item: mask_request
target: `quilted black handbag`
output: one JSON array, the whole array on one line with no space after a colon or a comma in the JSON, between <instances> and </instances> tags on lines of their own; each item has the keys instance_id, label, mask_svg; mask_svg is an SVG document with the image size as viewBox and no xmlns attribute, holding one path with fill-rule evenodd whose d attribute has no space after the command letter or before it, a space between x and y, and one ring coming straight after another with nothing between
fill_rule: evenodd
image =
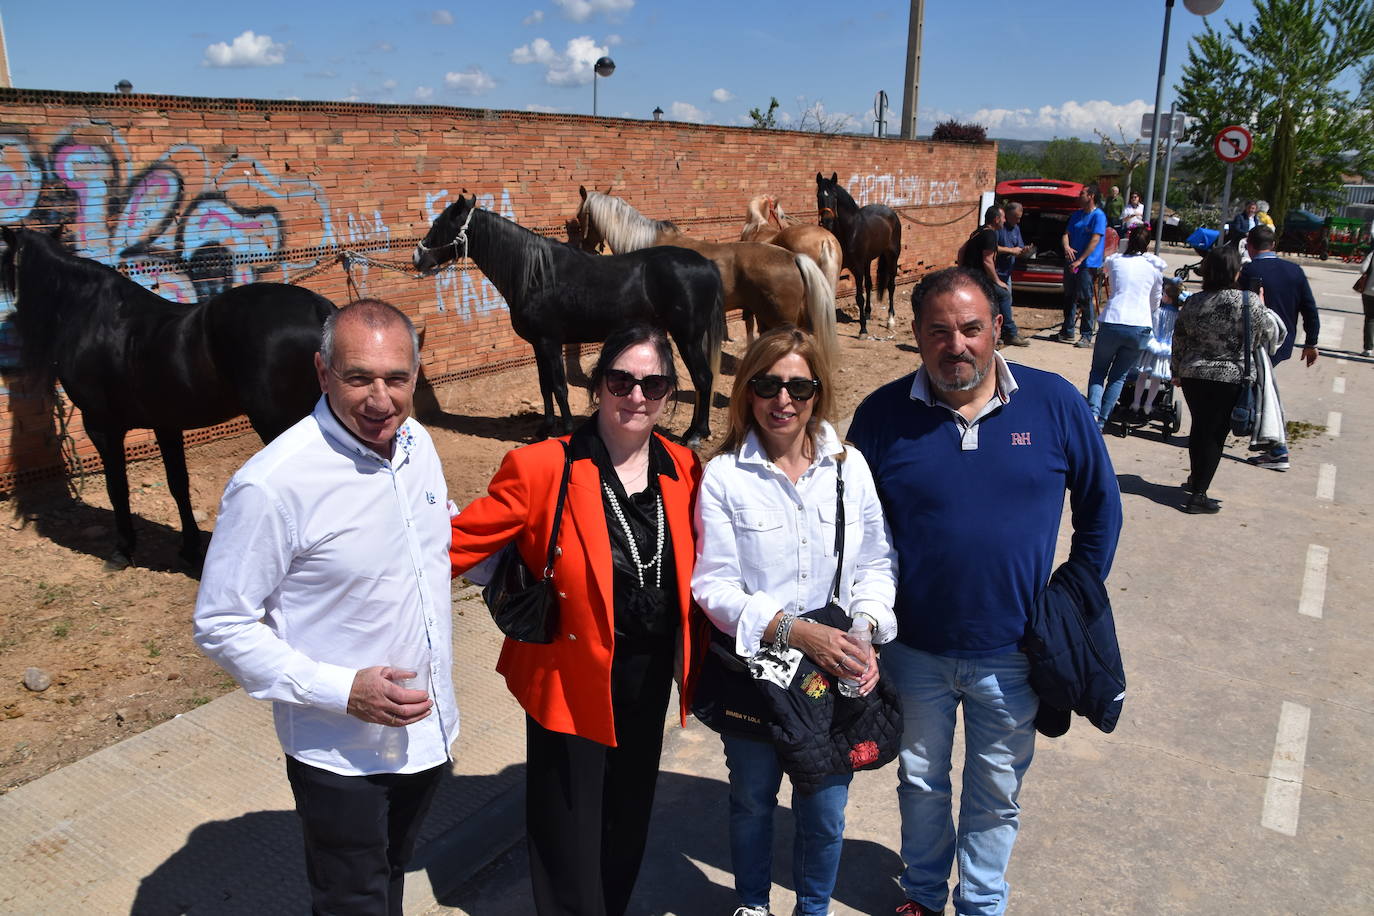
<instances>
[{"instance_id":1,"label":"quilted black handbag","mask_svg":"<svg viewBox=\"0 0 1374 916\"><path fill-rule=\"evenodd\" d=\"M481 593L494 621L504 635L517 641L544 644L552 643L558 628L559 616L558 596L552 578L557 542L570 475L571 457L565 442L565 460L543 575L537 579L524 562L514 541L506 545L498 556L494 573Z\"/></svg>"},{"instance_id":2,"label":"quilted black handbag","mask_svg":"<svg viewBox=\"0 0 1374 916\"><path fill-rule=\"evenodd\" d=\"M1251 326L1249 302L1249 293L1246 289L1242 294L1242 316L1244 368L1240 393L1230 415L1230 425L1232 433L1239 437L1250 438L1254 434L1258 426L1260 415L1257 390L1258 378L1249 378L1251 371Z\"/></svg>"}]
</instances>

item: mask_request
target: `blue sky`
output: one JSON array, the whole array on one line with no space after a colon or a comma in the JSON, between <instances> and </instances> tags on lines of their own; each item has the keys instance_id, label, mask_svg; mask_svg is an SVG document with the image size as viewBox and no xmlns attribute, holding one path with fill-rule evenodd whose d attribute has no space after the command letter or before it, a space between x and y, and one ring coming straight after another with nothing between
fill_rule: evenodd
<instances>
[{"instance_id":1,"label":"blue sky","mask_svg":"<svg viewBox=\"0 0 1374 916\"><path fill-rule=\"evenodd\" d=\"M593 97L591 63L607 53L618 69L597 84L599 114L646 119L657 105L670 119L729 125L748 124L747 111L778 97L780 122L793 124L819 104L827 119L846 118L871 130L873 97L884 88L896 113L901 104L909 3L865 0L821 4L757 0L670 2L663 0L434 0L434 4L239 0L225 5L147 0L29 0L1 5L14 86L106 92L121 78L150 93L432 104L591 114ZM993 136L1033 139L1074 136L1092 140L1094 127L1134 139L1143 112L1153 107L1165 0L927 0L917 132L949 117L983 123ZM1204 24L1179 1L1173 13L1165 101L1183 66L1189 40ZM1252 18L1251 0L1225 0L1213 23Z\"/></svg>"}]
</instances>

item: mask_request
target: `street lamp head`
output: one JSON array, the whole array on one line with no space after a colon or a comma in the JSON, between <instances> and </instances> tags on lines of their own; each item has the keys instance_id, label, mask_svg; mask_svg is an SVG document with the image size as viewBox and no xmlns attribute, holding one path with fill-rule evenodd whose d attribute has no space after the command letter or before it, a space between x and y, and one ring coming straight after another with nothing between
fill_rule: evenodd
<instances>
[{"instance_id":1,"label":"street lamp head","mask_svg":"<svg viewBox=\"0 0 1374 916\"><path fill-rule=\"evenodd\" d=\"M1222 6L1223 0L1183 0L1183 5L1188 11L1197 15L1204 16L1208 15L1214 12Z\"/></svg>"},{"instance_id":2,"label":"street lamp head","mask_svg":"<svg viewBox=\"0 0 1374 916\"><path fill-rule=\"evenodd\" d=\"M128 79L122 79L115 84L115 90L122 94L131 94L133 89L133 85Z\"/></svg>"},{"instance_id":3,"label":"street lamp head","mask_svg":"<svg viewBox=\"0 0 1374 916\"><path fill-rule=\"evenodd\" d=\"M594 63L594 71L597 76L608 77L614 72L616 66L613 60L607 56L602 56Z\"/></svg>"},{"instance_id":4,"label":"street lamp head","mask_svg":"<svg viewBox=\"0 0 1374 916\"><path fill-rule=\"evenodd\" d=\"M660 106L656 106L652 113L653 119L656 121L661 121L664 113Z\"/></svg>"}]
</instances>

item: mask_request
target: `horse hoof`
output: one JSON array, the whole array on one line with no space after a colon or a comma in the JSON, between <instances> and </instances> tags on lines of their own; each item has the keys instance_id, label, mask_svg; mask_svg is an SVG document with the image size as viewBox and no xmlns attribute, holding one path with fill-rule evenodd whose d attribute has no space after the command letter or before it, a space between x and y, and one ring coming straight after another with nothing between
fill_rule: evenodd
<instances>
[{"instance_id":1,"label":"horse hoof","mask_svg":"<svg viewBox=\"0 0 1374 916\"><path fill-rule=\"evenodd\" d=\"M132 566L132 561L130 557L122 552L116 552L104 562L103 567L104 571L114 572L121 571Z\"/></svg>"},{"instance_id":2,"label":"horse hoof","mask_svg":"<svg viewBox=\"0 0 1374 916\"><path fill-rule=\"evenodd\" d=\"M696 449L700 448L704 441L702 436L698 435L691 435L683 440L683 444L690 449Z\"/></svg>"}]
</instances>

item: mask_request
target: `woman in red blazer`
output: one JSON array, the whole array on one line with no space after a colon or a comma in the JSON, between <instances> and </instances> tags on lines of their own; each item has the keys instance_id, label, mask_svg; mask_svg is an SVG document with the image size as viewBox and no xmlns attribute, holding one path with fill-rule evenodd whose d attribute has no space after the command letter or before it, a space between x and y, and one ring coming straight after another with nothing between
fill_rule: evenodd
<instances>
[{"instance_id":1,"label":"woman in red blazer","mask_svg":"<svg viewBox=\"0 0 1374 916\"><path fill-rule=\"evenodd\" d=\"M572 435L510 451L487 491L453 519L452 566L457 576L513 541L530 570L543 569L567 447L573 463L553 575L560 597L559 629L551 645L506 641L497 667L527 714L527 831L535 907L540 915L620 916L625 909L641 864L661 752L663 722L674 676L680 676L681 718L685 725L692 676L705 633L700 614L691 613L690 582L695 552L692 517L701 467L695 453L653 432L667 397L677 386L670 344L661 331L641 325L618 331L606 341L592 377L600 409Z\"/></svg>"}]
</instances>

